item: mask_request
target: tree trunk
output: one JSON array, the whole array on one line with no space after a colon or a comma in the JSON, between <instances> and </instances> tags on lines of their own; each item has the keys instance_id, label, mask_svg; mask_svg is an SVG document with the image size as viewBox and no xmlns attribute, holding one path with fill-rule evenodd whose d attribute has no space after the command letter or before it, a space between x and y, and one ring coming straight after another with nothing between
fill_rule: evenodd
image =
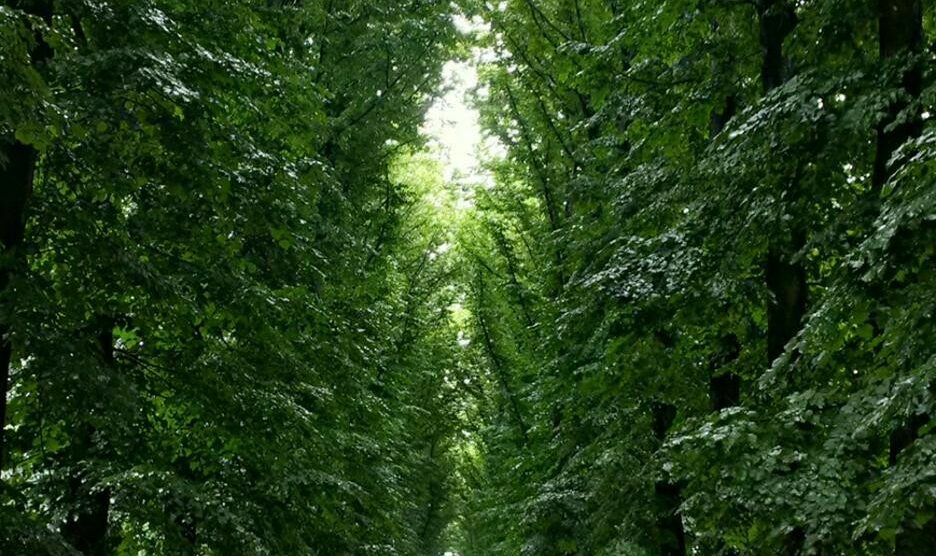
<instances>
[{"instance_id":1,"label":"tree trunk","mask_svg":"<svg viewBox=\"0 0 936 556\"><path fill-rule=\"evenodd\" d=\"M20 142L14 137L0 137L0 245L0 313L8 319L13 314L10 287L14 272L23 261L23 256L19 248L24 241L27 202L32 192L34 175L38 154L33 147ZM7 394L10 388L11 365L13 353L10 335L12 330L11 322L0 320L0 472L4 469L8 446L5 431L7 407ZM32 15L40 17L48 23L52 21L52 2L48 0L34 0L29 2L18 3L16 7ZM52 49L41 34L37 32L35 45L30 54L33 66L43 66L52 56Z\"/></svg>"},{"instance_id":2,"label":"tree trunk","mask_svg":"<svg viewBox=\"0 0 936 556\"><path fill-rule=\"evenodd\" d=\"M679 508L682 498L682 486L664 480L657 482L654 486L654 492L657 514L657 543L660 556L686 556L686 545L685 532ZM654 434L657 440L662 443L676 418L677 409L674 405L666 403L653 403L651 408Z\"/></svg>"},{"instance_id":3,"label":"tree trunk","mask_svg":"<svg viewBox=\"0 0 936 556\"><path fill-rule=\"evenodd\" d=\"M882 61L903 55L920 53L923 43L922 4L921 0L878 0L879 34L879 53ZM918 117L911 118L888 129L907 105L906 97L890 107L888 115L879 123L877 131L877 149L874 164L873 183L875 191L879 191L898 167L888 167L888 162L901 145L908 140L919 135L922 130L922 120ZM919 97L922 89L922 68L919 62L915 61L902 76L901 86L909 97L914 98Z\"/></svg>"},{"instance_id":4,"label":"tree trunk","mask_svg":"<svg viewBox=\"0 0 936 556\"><path fill-rule=\"evenodd\" d=\"M23 258L19 248L24 240L25 224L25 212L27 201L31 193L37 153L32 147L23 144L12 138L2 138L0 142L0 239L3 263L0 267L0 314L6 315L6 319L11 318L11 292L9 288L14 272ZM12 358L12 347L10 335L12 327L9 321L0 322L0 471L5 463L7 445L5 433L7 397L10 385L10 366Z\"/></svg>"},{"instance_id":5,"label":"tree trunk","mask_svg":"<svg viewBox=\"0 0 936 556\"><path fill-rule=\"evenodd\" d=\"M724 409L739 406L741 397L741 377L733 372L726 372L722 369L740 357L742 347L736 335L730 334L721 338L719 342L719 353L710 363L709 392L712 410L718 412ZM710 139L714 140L724 129L738 111L738 98L734 92L730 92L725 96L721 110L714 109L710 116ZM719 538L714 541L717 553L734 556L738 552L727 546L725 539ZM720 62L714 62L712 73L718 79L721 73L725 71ZM719 26L718 21L712 21L713 32L718 32Z\"/></svg>"},{"instance_id":6,"label":"tree trunk","mask_svg":"<svg viewBox=\"0 0 936 556\"><path fill-rule=\"evenodd\" d=\"M94 492L88 489L88 481L78 473L70 479L71 494L80 500L79 510L67 520L63 527L63 533L73 547L83 554L89 556L108 556L111 552L108 536L110 501L111 493L109 489ZM97 331L96 341L102 366L109 370L114 369L115 363L113 328L114 318L101 318L94 324ZM93 425L87 423L79 433L74 456L76 460L89 459L95 455L96 447L96 431Z\"/></svg>"},{"instance_id":7,"label":"tree trunk","mask_svg":"<svg viewBox=\"0 0 936 556\"><path fill-rule=\"evenodd\" d=\"M784 353L787 343L798 333L805 312L808 289L805 270L801 263L791 261L793 255L804 245L801 236L788 246L772 245L768 254L766 266L766 278L767 286L772 298L768 303L768 318L767 347L768 362L772 363L775 359Z\"/></svg>"},{"instance_id":8,"label":"tree trunk","mask_svg":"<svg viewBox=\"0 0 936 556\"><path fill-rule=\"evenodd\" d=\"M76 476L70 482L70 486L75 496L79 497L82 503L76 513L70 517L63 527L63 534L71 546L83 555L90 556L108 556L112 553L106 541L107 537L109 516L110 494L107 490L89 494L83 486L81 479Z\"/></svg>"},{"instance_id":9,"label":"tree trunk","mask_svg":"<svg viewBox=\"0 0 936 556\"><path fill-rule=\"evenodd\" d=\"M723 367L737 360L741 352L741 346L736 336L732 334L721 338L720 354L710 363L711 373L709 385L710 389L710 398L713 410L717 412L727 408L739 405L740 401L741 379L736 373L720 371Z\"/></svg>"},{"instance_id":10,"label":"tree trunk","mask_svg":"<svg viewBox=\"0 0 936 556\"><path fill-rule=\"evenodd\" d=\"M479 311L477 316L479 325L482 331L485 349L510 411L513 417L523 446L527 445L529 441L528 434L528 429L515 393L511 387L506 370L500 356L497 352L493 337L482 311ZM479 298L483 303L484 293L484 279L480 272L478 276L479 292Z\"/></svg>"},{"instance_id":11,"label":"tree trunk","mask_svg":"<svg viewBox=\"0 0 936 556\"><path fill-rule=\"evenodd\" d=\"M913 60L901 77L900 86L906 94L890 106L887 114L877 127L877 148L874 162L873 177L874 206L877 207L878 194L887 182L900 167L901 163L888 164L903 143L920 135L923 125L922 119L917 115L895 125L894 123L912 99L918 98L922 90L923 69L919 60ZM882 63L901 56L912 56L920 54L924 44L921 0L878 0L879 52ZM902 524L903 531L895 538L895 556L906 556L925 553L936 544L936 521L932 520L921 528L916 526L910 518ZM891 466L896 465L901 452L910 447L918 437L918 429L930 421L929 415L915 415L908 422L891 433L889 441L889 462Z\"/></svg>"},{"instance_id":12,"label":"tree trunk","mask_svg":"<svg viewBox=\"0 0 936 556\"><path fill-rule=\"evenodd\" d=\"M767 288L771 296L767 307L768 327L768 363L772 363L784 351L786 344L798 333L806 308L807 288L805 270L801 264L792 262L792 257L802 246L802 233L794 232L791 244L776 240L771 240L765 268ZM797 23L795 8L784 0L762 0L757 4L761 45L763 53L761 72L763 89L765 94L782 85L787 80L783 41L794 29Z\"/></svg>"},{"instance_id":13,"label":"tree trunk","mask_svg":"<svg viewBox=\"0 0 936 556\"><path fill-rule=\"evenodd\" d=\"M767 309L767 352L768 364L772 364L785 350L788 343L799 332L806 309L808 290L805 267L792 259L805 243L805 233L800 229L793 229L789 240L771 238L765 268L766 285L770 296ZM763 55L761 70L762 84L765 95L784 84L788 78L783 46L785 39L795 28L798 22L794 4L783 0L760 0L757 5L761 46ZM803 555L806 535L802 528L796 527L784 538L784 553L788 556Z\"/></svg>"},{"instance_id":14,"label":"tree trunk","mask_svg":"<svg viewBox=\"0 0 936 556\"><path fill-rule=\"evenodd\" d=\"M710 364L710 376L709 385L712 407L714 411L736 406L740 403L741 380L737 374L730 372L722 372L721 368L734 361L740 356L741 348L740 343L735 335L727 335L720 340L720 353ZM710 118L710 139L713 139L720 134L735 115L738 108L737 96L732 92L726 95L721 109L712 111ZM724 70L721 63L715 62L712 69L716 81ZM717 32L719 28L718 22L713 20L712 25L713 32Z\"/></svg>"}]
</instances>

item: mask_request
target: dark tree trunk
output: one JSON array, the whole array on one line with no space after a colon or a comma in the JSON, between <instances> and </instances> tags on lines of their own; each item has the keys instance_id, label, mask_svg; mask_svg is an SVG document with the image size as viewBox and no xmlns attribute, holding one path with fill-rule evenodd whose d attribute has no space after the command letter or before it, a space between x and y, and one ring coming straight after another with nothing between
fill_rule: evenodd
<instances>
[{"instance_id":1,"label":"dark tree trunk","mask_svg":"<svg viewBox=\"0 0 936 556\"><path fill-rule=\"evenodd\" d=\"M919 54L923 45L922 0L878 0L879 34L879 53L882 61L903 55ZM918 117L912 118L889 129L900 113L908 105L905 97L890 107L888 114L879 125L877 131L877 149L874 164L873 182L876 192L880 190L897 167L888 168L888 162L900 146L908 140L919 135L922 130L922 120ZM915 98L920 95L922 88L922 66L918 61L914 61L903 75L901 85L908 97Z\"/></svg>"},{"instance_id":2,"label":"dark tree trunk","mask_svg":"<svg viewBox=\"0 0 936 556\"><path fill-rule=\"evenodd\" d=\"M923 122L919 115L905 119L902 123L894 124L912 99L918 98L922 91L923 69L919 60L912 60L901 77L900 86L905 94L891 105L886 116L879 124L877 130L877 145L873 173L873 191L878 193L901 166L900 162L888 164L901 145L922 133ZM882 63L901 56L911 57L920 54L924 45L922 0L878 0L879 52ZM936 544L936 521L932 520L921 528L916 526L910 518L902 524L903 531L895 538L895 556L905 556L926 553ZM901 452L910 447L918 437L920 428L931 420L928 415L915 415L906 423L891 433L889 441L889 465L896 465ZM877 194L873 201L877 208Z\"/></svg>"},{"instance_id":3,"label":"dark tree trunk","mask_svg":"<svg viewBox=\"0 0 936 556\"><path fill-rule=\"evenodd\" d=\"M13 274L22 256L20 248L24 238L25 226L25 212L27 201L31 193L37 153L34 149L11 138L2 138L0 142L0 243L2 243L2 261L0 268L0 305L3 313L10 319L11 293L9 289ZM10 384L10 366L12 358L11 322L0 322L0 470L4 466L7 448L4 427L6 423L6 399Z\"/></svg>"},{"instance_id":4,"label":"dark tree trunk","mask_svg":"<svg viewBox=\"0 0 936 556\"><path fill-rule=\"evenodd\" d=\"M110 553L107 541L110 501L110 491L106 489L98 492L92 492L87 489L86 482L79 476L74 476L71 483L73 495L81 501L79 509L65 524L63 531L73 547L88 556L104 556ZM101 362L106 368L112 368L115 363L113 328L114 324L112 319L101 318L98 324L97 345ZM90 424L83 429L78 449L82 452L76 459L81 459L91 456L95 449L96 429Z\"/></svg>"},{"instance_id":5,"label":"dark tree trunk","mask_svg":"<svg viewBox=\"0 0 936 556\"><path fill-rule=\"evenodd\" d=\"M665 481L658 481L654 486L654 491L657 514L657 537L658 549L660 556L686 556L686 548L685 531L679 509L682 498L682 489L680 485ZM654 435L659 442L663 442L677 415L677 409L674 405L666 403L653 403L651 408L652 412L652 424Z\"/></svg>"},{"instance_id":6,"label":"dark tree trunk","mask_svg":"<svg viewBox=\"0 0 936 556\"><path fill-rule=\"evenodd\" d=\"M763 89L766 93L780 86L787 80L786 61L783 51L783 43L788 35L793 31L798 22L794 6L785 0L759 0L757 5L760 40L763 57L761 71Z\"/></svg>"},{"instance_id":7,"label":"dark tree trunk","mask_svg":"<svg viewBox=\"0 0 936 556\"><path fill-rule=\"evenodd\" d=\"M801 263L794 261L794 255L805 245L805 232L795 227L790 234L790 240L770 239L765 269L766 284L770 297L767 308L767 351L768 365L784 353L787 344L799 331L806 312L808 291L806 271ZM783 49L784 41L795 28L798 22L794 4L785 0L760 0L757 5L760 36L763 58L761 69L762 84L765 95L784 84L788 78L787 63ZM787 556L803 555L806 536L802 528L796 527L784 538L784 551ZM776 237L784 237L779 232ZM794 182L791 189L797 188Z\"/></svg>"},{"instance_id":8,"label":"dark tree trunk","mask_svg":"<svg viewBox=\"0 0 936 556\"><path fill-rule=\"evenodd\" d=\"M738 405L740 398L740 377L733 373L721 371L722 367L734 361L740 355L741 347L737 337L733 335L728 335L720 339L719 354L710 363L710 376L709 387L713 410L718 411L725 408ZM726 94L720 109L713 109L709 123L710 140L714 140L724 129L737 112L738 108L738 100L736 95L733 91ZM724 62L716 59L712 66L713 81L720 82L725 80L724 74L729 71ZM720 26L717 19L711 22L712 33L719 33ZM729 59L727 66L733 65L733 61Z\"/></svg>"},{"instance_id":9,"label":"dark tree trunk","mask_svg":"<svg viewBox=\"0 0 936 556\"><path fill-rule=\"evenodd\" d=\"M742 347L740 342L736 336L732 334L724 337L720 340L720 352L710 363L711 372L709 385L710 389L710 398L713 410L717 412L724 409L740 405L741 391L741 377L732 372L726 372L722 369L727 365L737 360L740 356ZM739 552L728 546L724 538L713 539L714 545L714 554L729 556L736 556Z\"/></svg>"},{"instance_id":10,"label":"dark tree trunk","mask_svg":"<svg viewBox=\"0 0 936 556\"><path fill-rule=\"evenodd\" d=\"M710 396L713 410L718 411L739 405L740 401L741 381L740 377L735 373L719 371L725 366L737 360L741 351L741 346L736 336L729 335L721 339L721 352L711 363Z\"/></svg>"},{"instance_id":11,"label":"dark tree trunk","mask_svg":"<svg viewBox=\"0 0 936 556\"><path fill-rule=\"evenodd\" d=\"M792 257L802 246L802 234L794 230L792 243L771 240L766 263L766 282L771 298L768 302L767 314L768 318L768 363L772 363L783 352L786 345L797 333L806 309L807 286L805 270L800 263L793 262ZM793 5L783 0L761 0L757 5L759 22L760 38L763 56L761 71L763 89L765 94L782 85L787 80L786 61L783 51L784 40L795 29L797 18Z\"/></svg>"},{"instance_id":12,"label":"dark tree trunk","mask_svg":"<svg viewBox=\"0 0 936 556\"><path fill-rule=\"evenodd\" d=\"M723 131L729 121L733 118L737 111L737 99L735 95L731 94L726 97L722 109L713 111L711 115L710 126L710 137L714 138Z\"/></svg>"},{"instance_id":13,"label":"dark tree trunk","mask_svg":"<svg viewBox=\"0 0 936 556\"><path fill-rule=\"evenodd\" d=\"M433 553L437 544L440 530L439 525L441 509L444 497L444 486L438 476L430 474L428 478L426 506L421 525L419 529L419 543L421 548L426 554ZM438 436L434 435L430 441L428 456L429 463L433 465L436 463L436 456L439 440Z\"/></svg>"},{"instance_id":14,"label":"dark tree trunk","mask_svg":"<svg viewBox=\"0 0 936 556\"><path fill-rule=\"evenodd\" d=\"M801 264L791 260L795 252L803 246L803 239L798 239L790 246L772 245L768 254L766 266L766 283L772 299L768 302L768 319L767 348L768 362L772 363L775 359L784 353L786 344L798 333L805 313L808 289L805 270Z\"/></svg>"},{"instance_id":15,"label":"dark tree trunk","mask_svg":"<svg viewBox=\"0 0 936 556\"><path fill-rule=\"evenodd\" d=\"M660 512L658 527L660 536L659 541L659 556L683 556L687 555L685 533L681 516L678 510L682 497L682 490L679 485L667 482L657 482L655 486L655 494Z\"/></svg>"},{"instance_id":16,"label":"dark tree trunk","mask_svg":"<svg viewBox=\"0 0 936 556\"><path fill-rule=\"evenodd\" d=\"M86 556L109 556L112 552L108 536L109 513L111 492L108 488L96 492L88 490L87 481L77 473L70 481L70 487L73 495L80 501L78 511L67 520L63 528L64 535L73 547ZM108 369L113 369L115 365L114 340L113 330L114 318L102 318L95 324L97 329L96 343L102 365ZM96 449L96 429L87 423L80 432L75 455L76 460L86 459L93 456Z\"/></svg>"},{"instance_id":17,"label":"dark tree trunk","mask_svg":"<svg viewBox=\"0 0 936 556\"><path fill-rule=\"evenodd\" d=\"M735 360L740 356L741 346L737 337L733 334L720 338L719 353L710 363L710 377L709 386L711 403L714 411L736 406L740 403L741 385L741 378L733 372L724 372L722 368ZM735 92L731 92L726 95L721 108L713 110L710 117L710 139L713 139L721 133L738 111L738 100ZM715 80L724 79L721 75L726 71L722 62L714 62L713 67L713 75ZM718 33L720 26L716 19L712 24L712 31Z\"/></svg>"},{"instance_id":18,"label":"dark tree trunk","mask_svg":"<svg viewBox=\"0 0 936 556\"><path fill-rule=\"evenodd\" d=\"M107 542L110 496L110 492L106 490L94 493L88 493L79 477L73 477L70 486L74 494L79 497L82 502L77 512L68 519L63 527L63 534L74 549L87 556L108 556L112 553Z\"/></svg>"},{"instance_id":19,"label":"dark tree trunk","mask_svg":"<svg viewBox=\"0 0 936 556\"><path fill-rule=\"evenodd\" d=\"M198 554L198 515L189 508L185 499L180 499L170 503L169 512L172 517L172 521L176 528L181 542L176 549L179 556L188 556ZM184 457L174 460L173 466L178 477L185 481L194 484L201 482L205 479L193 471L189 460Z\"/></svg>"},{"instance_id":20,"label":"dark tree trunk","mask_svg":"<svg viewBox=\"0 0 936 556\"><path fill-rule=\"evenodd\" d=\"M519 433L522 445L527 445L529 441L528 430L519 402L508 378L507 371L499 353L497 352L493 337L483 312L478 312L478 322L482 332L486 352L502 391ZM484 289L484 276L478 273L479 295L483 301Z\"/></svg>"},{"instance_id":21,"label":"dark tree trunk","mask_svg":"<svg viewBox=\"0 0 936 556\"><path fill-rule=\"evenodd\" d=\"M805 542L805 531L800 527L796 527L784 538L784 556L799 556L804 553L803 549Z\"/></svg>"},{"instance_id":22,"label":"dark tree trunk","mask_svg":"<svg viewBox=\"0 0 936 556\"><path fill-rule=\"evenodd\" d=\"M21 245L24 239L27 203L32 192L34 175L38 154L32 146L21 143L13 137L0 137L0 245L0 296L0 313L10 318L12 302L9 287L15 270L22 262ZM10 368L13 353L10 335L12 328L10 322L0 322L0 472L4 468L7 451L7 441L4 431L6 423L7 403L6 399L10 386ZM48 0L33 0L20 3L15 6L50 23L52 18L52 2ZM52 56L52 49L37 31L35 45L30 54L33 66L43 66Z\"/></svg>"}]
</instances>

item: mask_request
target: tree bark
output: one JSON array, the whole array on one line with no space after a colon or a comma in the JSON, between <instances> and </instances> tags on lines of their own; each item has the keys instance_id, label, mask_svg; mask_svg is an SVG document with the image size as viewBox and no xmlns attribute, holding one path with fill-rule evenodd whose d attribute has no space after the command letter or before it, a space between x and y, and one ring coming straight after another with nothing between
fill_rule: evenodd
<instances>
[{"instance_id":1,"label":"tree bark","mask_svg":"<svg viewBox=\"0 0 936 556\"><path fill-rule=\"evenodd\" d=\"M767 352L768 364L772 364L784 352L788 343L799 331L806 312L808 291L806 271L802 264L793 260L795 255L805 245L805 232L795 226L788 240L770 239L765 269L766 284L770 297L767 308ZM757 6L761 46L763 55L761 74L763 90L765 95L784 84L788 78L787 63L783 48L784 41L795 28L798 22L794 4L785 0L759 0ZM784 538L784 553L788 556L797 556L804 553L806 535L802 527L796 527ZM784 234L774 234L780 237Z\"/></svg>"},{"instance_id":2,"label":"tree bark","mask_svg":"<svg viewBox=\"0 0 936 556\"><path fill-rule=\"evenodd\" d=\"M108 538L110 501L111 493L108 488L95 492L88 489L88 480L76 473L70 480L71 494L80 500L79 510L68 518L63 527L63 533L73 547L86 556L109 556L112 551ZM97 331L96 341L102 366L109 371L115 368L114 338L113 332L114 318L100 318L95 324ZM93 425L86 423L79 434L74 456L76 460L87 459L93 456L96 449L96 431Z\"/></svg>"},{"instance_id":3,"label":"tree bark","mask_svg":"<svg viewBox=\"0 0 936 556\"><path fill-rule=\"evenodd\" d=\"M713 410L718 411L739 405L740 401L741 380L739 376L732 372L726 372L720 371L723 367L737 360L741 352L741 345L736 336L732 334L722 338L720 342L720 354L711 361L710 392L710 398Z\"/></svg>"},{"instance_id":4,"label":"tree bark","mask_svg":"<svg viewBox=\"0 0 936 556\"><path fill-rule=\"evenodd\" d=\"M21 246L24 240L27 202L31 195L38 153L31 145L24 144L14 137L0 137L0 245L0 313L7 319L13 314L10 287L14 273L23 261ZM10 389L11 365L13 354L11 338L12 327L9 320L4 320L0 322L0 472L4 469L8 449L5 431L7 412L7 395ZM16 4L16 8L21 9L50 23L52 18L52 3L48 0L34 0ZM33 66L43 66L52 56L52 50L41 34L36 32L36 43L30 54Z\"/></svg>"},{"instance_id":5,"label":"tree bark","mask_svg":"<svg viewBox=\"0 0 936 556\"><path fill-rule=\"evenodd\" d=\"M803 234L797 230L792 234L793 242L770 241L765 270L767 287L771 297L767 307L768 327L768 363L772 363L785 349L786 345L797 333L806 310L807 287L805 270L801 264L792 261L793 255L803 246ZM757 5L761 46L763 54L761 73L763 90L765 94L780 86L787 80L786 61L783 51L784 40L795 28L797 20L794 6L784 0L761 0Z\"/></svg>"},{"instance_id":6,"label":"tree bark","mask_svg":"<svg viewBox=\"0 0 936 556\"><path fill-rule=\"evenodd\" d=\"M686 556L686 545L685 530L679 509L682 499L682 487L678 484L665 480L655 482L654 493L657 512L657 543L660 556ZM653 403L651 408L652 412L652 424L654 435L661 445L677 416L677 407L668 403Z\"/></svg>"},{"instance_id":7,"label":"tree bark","mask_svg":"<svg viewBox=\"0 0 936 556\"><path fill-rule=\"evenodd\" d=\"M922 91L923 69L920 61L912 59L900 79L900 86L904 94L889 107L887 114L877 127L877 143L872 180L875 208L881 191L886 183L901 167L901 162L889 163L902 144L921 134L924 125L918 114L895 124L902 111L906 109L912 100L918 98ZM921 53L924 43L922 0L878 0L879 53L882 63L903 56L913 57ZM932 520L922 527L917 527L911 519L906 519L902 525L902 530L895 539L895 556L906 556L924 553L936 544L936 521ZM889 440L889 465L896 465L900 454L917 440L919 428L929 422L930 416L923 414L912 416L905 424L892 431Z\"/></svg>"},{"instance_id":8,"label":"tree bark","mask_svg":"<svg viewBox=\"0 0 936 556\"><path fill-rule=\"evenodd\" d=\"M768 303L768 318L767 347L768 362L771 363L784 352L787 344L798 332L805 314L808 289L805 270L802 264L791 260L793 256L803 245L801 234L794 234L794 242L787 246L776 244L770 246L766 264L766 278L767 286L772 298Z\"/></svg>"},{"instance_id":9,"label":"tree bark","mask_svg":"<svg viewBox=\"0 0 936 556\"><path fill-rule=\"evenodd\" d=\"M922 4L921 0L878 0L879 36L879 52L881 60L885 61L899 56L919 54L923 45ZM877 149L874 163L873 184L875 191L879 191L899 166L888 167L888 162L901 145L908 140L919 135L922 130L922 120L918 117L911 118L888 129L895 121L900 113L907 105L907 97L892 104L886 117L879 124L877 130ZM922 92L922 66L918 61L914 61L902 76L901 85L908 97L917 98Z\"/></svg>"},{"instance_id":10,"label":"tree bark","mask_svg":"<svg viewBox=\"0 0 936 556\"><path fill-rule=\"evenodd\" d=\"M25 212L27 201L31 193L37 153L32 147L21 143L12 138L0 139L0 243L2 243L2 265L0 271L0 312L4 314L6 319L10 319L12 302L9 287L15 270L22 258L20 247L24 239L25 227ZM7 396L10 384L10 366L12 358L11 323L7 320L0 322L0 394L0 471L5 463L7 446L4 429L6 422Z\"/></svg>"},{"instance_id":11,"label":"tree bark","mask_svg":"<svg viewBox=\"0 0 936 556\"><path fill-rule=\"evenodd\" d=\"M478 322L482 332L486 352L515 422L522 444L527 445L529 441L528 430L520 405L508 379L507 372L494 344L494 340L483 312L478 311ZM484 277L479 273L479 297L483 302L484 288Z\"/></svg>"},{"instance_id":12,"label":"tree bark","mask_svg":"<svg viewBox=\"0 0 936 556\"><path fill-rule=\"evenodd\" d=\"M737 374L730 372L722 372L721 368L734 361L740 356L741 348L740 343L735 335L728 335L721 338L718 356L711 361L710 368L711 373L709 381L710 397L713 410L717 411L738 405L740 401L741 380ZM710 139L717 137L724 129L737 112L738 106L738 100L734 92L730 92L725 97L721 109L714 109L710 116ZM714 62L712 70L714 79L718 80L720 76L725 70L722 63ZM713 32L718 32L719 25L717 20L712 22Z\"/></svg>"}]
</instances>

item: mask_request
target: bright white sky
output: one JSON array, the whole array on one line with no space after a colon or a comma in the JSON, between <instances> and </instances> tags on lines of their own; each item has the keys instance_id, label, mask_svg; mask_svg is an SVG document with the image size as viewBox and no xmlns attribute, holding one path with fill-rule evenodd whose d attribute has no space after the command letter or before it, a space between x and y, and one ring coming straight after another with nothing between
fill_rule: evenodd
<instances>
[{"instance_id":1,"label":"bright white sky","mask_svg":"<svg viewBox=\"0 0 936 556\"><path fill-rule=\"evenodd\" d=\"M482 173L479 163L479 152L482 142L482 133L477 110L469 104L468 94L478 85L478 76L476 67L472 62L448 61L443 68L443 77L446 90L431 106L423 126L423 132L430 137L430 147L435 155L442 161L446 174L446 180L458 182L471 181Z\"/></svg>"},{"instance_id":2,"label":"bright white sky","mask_svg":"<svg viewBox=\"0 0 936 556\"><path fill-rule=\"evenodd\" d=\"M479 185L489 187L492 183L492 178L482 165L486 161L503 156L504 148L497 140L486 135L481 128L478 110L472 105L471 96L475 94L479 83L477 67L491 56L491 52L476 50L470 61L448 61L443 68L443 92L430 107L421 131L430 139L429 148L442 164L446 181L458 187L460 193L459 208L471 207L472 190ZM488 26L482 21L456 17L456 25L462 33L486 32Z\"/></svg>"}]
</instances>

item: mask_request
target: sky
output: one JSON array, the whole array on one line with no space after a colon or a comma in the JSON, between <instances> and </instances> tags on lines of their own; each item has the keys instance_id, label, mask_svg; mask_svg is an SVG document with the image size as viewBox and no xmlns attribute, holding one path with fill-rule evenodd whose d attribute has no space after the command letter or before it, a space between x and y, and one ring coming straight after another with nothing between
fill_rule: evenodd
<instances>
[{"instance_id":1,"label":"sky","mask_svg":"<svg viewBox=\"0 0 936 556\"><path fill-rule=\"evenodd\" d=\"M479 161L479 150L482 145L483 136L478 112L470 103L468 96L478 83L477 67L473 61L448 61L443 68L444 91L430 107L423 125L423 131L430 139L430 148L443 164L447 181L474 181L484 174Z\"/></svg>"},{"instance_id":2,"label":"sky","mask_svg":"<svg viewBox=\"0 0 936 556\"><path fill-rule=\"evenodd\" d=\"M446 181L459 188L459 208L470 208L473 189L480 186L489 187L493 184L493 177L485 170L483 162L504 156L504 148L498 141L483 132L478 111L473 105L472 98L475 94L483 94L483 87L479 90L478 65L491 58L492 52L476 49L469 60L453 60L446 63L443 69L443 90L430 107L421 131L429 138L429 150L442 164ZM482 21L455 17L456 26L464 33L485 32L488 26Z\"/></svg>"}]
</instances>

